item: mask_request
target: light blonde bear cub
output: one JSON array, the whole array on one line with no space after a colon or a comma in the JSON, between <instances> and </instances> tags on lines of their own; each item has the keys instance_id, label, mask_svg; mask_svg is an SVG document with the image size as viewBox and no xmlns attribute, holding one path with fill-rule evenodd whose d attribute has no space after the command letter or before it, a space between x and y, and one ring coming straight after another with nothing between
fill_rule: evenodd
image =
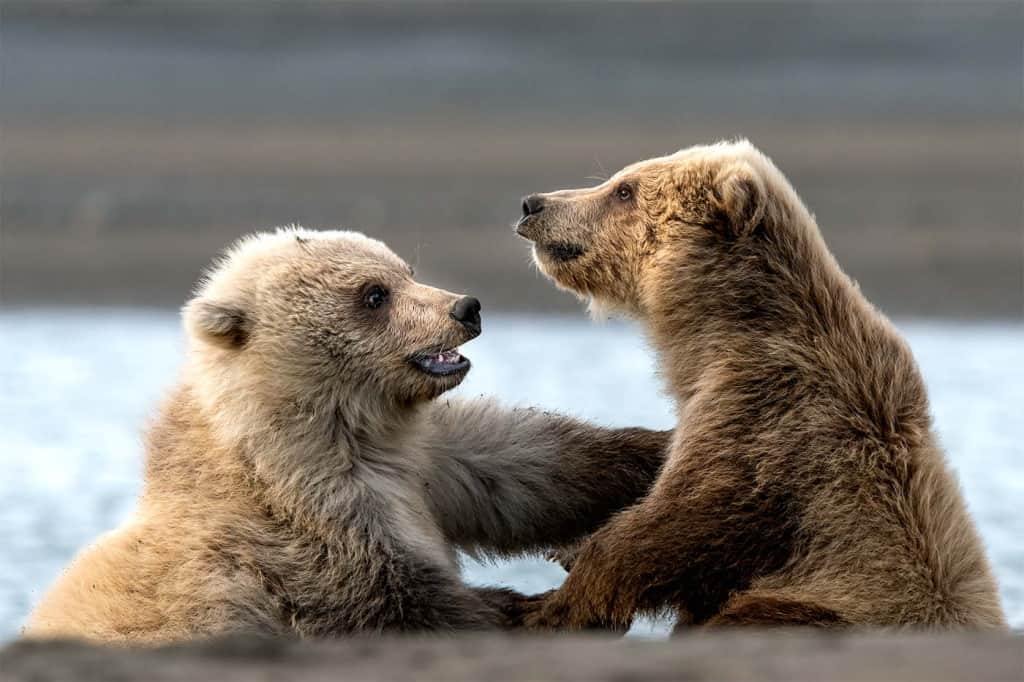
<instances>
[{"instance_id":1,"label":"light blonde bear cub","mask_svg":"<svg viewBox=\"0 0 1024 682\"><path fill-rule=\"evenodd\" d=\"M455 549L503 554L537 550L580 537L643 494L660 466L668 435L639 429L604 429L534 409L506 410L487 400L442 402L433 400L462 381L470 364L456 349L481 331L477 301L414 282L411 269L382 243L356 233L291 229L251 237L238 243L215 268L183 311L190 347L184 371L148 434L144 489L134 517L78 556L35 610L25 632L32 637L62 636L125 644L154 644L234 631L253 631L273 635L332 636L361 632L458 630L516 626L519 595L510 590L467 586L460 579Z\"/></svg>"}]
</instances>

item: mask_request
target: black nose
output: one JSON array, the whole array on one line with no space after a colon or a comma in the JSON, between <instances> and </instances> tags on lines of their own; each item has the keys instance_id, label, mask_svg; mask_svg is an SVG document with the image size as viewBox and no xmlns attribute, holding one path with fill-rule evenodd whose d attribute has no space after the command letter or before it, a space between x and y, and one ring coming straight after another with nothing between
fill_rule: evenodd
<instances>
[{"instance_id":1,"label":"black nose","mask_svg":"<svg viewBox=\"0 0 1024 682\"><path fill-rule=\"evenodd\" d=\"M522 204L523 216L530 216L541 212L544 208L544 197L534 194L524 198Z\"/></svg>"},{"instance_id":2,"label":"black nose","mask_svg":"<svg viewBox=\"0 0 1024 682\"><path fill-rule=\"evenodd\" d=\"M478 334L481 330L481 319L480 315L481 305L477 298L471 297L463 297L454 303L450 313L451 317L457 321L470 331Z\"/></svg>"}]
</instances>

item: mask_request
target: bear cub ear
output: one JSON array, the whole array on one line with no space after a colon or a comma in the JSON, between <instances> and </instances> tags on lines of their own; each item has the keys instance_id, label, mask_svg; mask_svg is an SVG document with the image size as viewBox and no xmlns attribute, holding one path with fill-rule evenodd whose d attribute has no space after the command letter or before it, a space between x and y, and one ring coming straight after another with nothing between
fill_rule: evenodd
<instances>
[{"instance_id":1,"label":"bear cub ear","mask_svg":"<svg viewBox=\"0 0 1024 682\"><path fill-rule=\"evenodd\" d=\"M764 220L767 209L767 196L764 184L754 167L746 161L734 161L726 164L718 170L712 182L711 193L711 202L715 221L728 237L738 237L753 231Z\"/></svg>"},{"instance_id":2,"label":"bear cub ear","mask_svg":"<svg viewBox=\"0 0 1024 682\"><path fill-rule=\"evenodd\" d=\"M184 315L187 329L193 334L212 344L231 349L238 349L244 346L248 339L250 323L248 317L243 309L237 306L213 301L199 297L193 299L185 306Z\"/></svg>"}]
</instances>

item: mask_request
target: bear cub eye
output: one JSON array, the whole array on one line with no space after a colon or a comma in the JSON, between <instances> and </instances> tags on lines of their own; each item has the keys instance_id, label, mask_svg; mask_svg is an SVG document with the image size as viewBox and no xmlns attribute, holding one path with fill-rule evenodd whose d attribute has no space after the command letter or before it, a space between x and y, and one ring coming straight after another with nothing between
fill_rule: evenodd
<instances>
[{"instance_id":1,"label":"bear cub eye","mask_svg":"<svg viewBox=\"0 0 1024 682\"><path fill-rule=\"evenodd\" d=\"M372 285L366 289L363 298L363 304L370 309L377 309L388 302L390 295L389 291L384 287L379 285Z\"/></svg>"},{"instance_id":2,"label":"bear cub eye","mask_svg":"<svg viewBox=\"0 0 1024 682\"><path fill-rule=\"evenodd\" d=\"M622 184L617 188L615 193L617 198L621 201L625 202L630 200L633 196L633 191L631 187L627 184Z\"/></svg>"}]
</instances>

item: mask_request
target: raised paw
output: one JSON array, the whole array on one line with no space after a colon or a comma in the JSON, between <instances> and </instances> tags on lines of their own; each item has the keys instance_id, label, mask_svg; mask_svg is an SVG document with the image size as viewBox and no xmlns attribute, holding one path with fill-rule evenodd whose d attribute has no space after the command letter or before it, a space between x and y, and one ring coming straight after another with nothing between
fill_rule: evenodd
<instances>
[{"instance_id":1,"label":"raised paw","mask_svg":"<svg viewBox=\"0 0 1024 682\"><path fill-rule=\"evenodd\" d=\"M571 571L574 564L583 546L583 541L572 544L553 548L544 556L548 560L557 563L567 572Z\"/></svg>"}]
</instances>

